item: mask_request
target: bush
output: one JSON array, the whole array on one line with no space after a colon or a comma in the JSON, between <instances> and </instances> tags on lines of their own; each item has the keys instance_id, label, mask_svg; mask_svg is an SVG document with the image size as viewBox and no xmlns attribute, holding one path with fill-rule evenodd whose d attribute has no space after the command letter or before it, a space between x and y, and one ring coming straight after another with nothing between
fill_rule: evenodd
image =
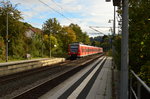
<instances>
[{"instance_id":1,"label":"bush","mask_svg":"<svg viewBox=\"0 0 150 99\"><path fill-rule=\"evenodd\" d=\"M139 75L142 80L144 80L147 85L150 86L150 61L148 61L145 65L141 66L140 72Z\"/></svg>"},{"instance_id":2,"label":"bush","mask_svg":"<svg viewBox=\"0 0 150 99\"><path fill-rule=\"evenodd\" d=\"M110 50L105 54L108 56L112 56L112 50Z\"/></svg>"},{"instance_id":3,"label":"bush","mask_svg":"<svg viewBox=\"0 0 150 99\"><path fill-rule=\"evenodd\" d=\"M0 61L4 60L5 58L5 46L3 38L0 36Z\"/></svg>"},{"instance_id":4,"label":"bush","mask_svg":"<svg viewBox=\"0 0 150 99\"><path fill-rule=\"evenodd\" d=\"M115 51L113 57L115 64L115 68L116 66L119 71L121 67L121 36L116 36L114 41L113 44L115 48Z\"/></svg>"},{"instance_id":5,"label":"bush","mask_svg":"<svg viewBox=\"0 0 150 99\"><path fill-rule=\"evenodd\" d=\"M67 58L68 57L68 53L61 50L55 50L57 51L53 51L52 54L53 57L60 57Z\"/></svg>"}]
</instances>

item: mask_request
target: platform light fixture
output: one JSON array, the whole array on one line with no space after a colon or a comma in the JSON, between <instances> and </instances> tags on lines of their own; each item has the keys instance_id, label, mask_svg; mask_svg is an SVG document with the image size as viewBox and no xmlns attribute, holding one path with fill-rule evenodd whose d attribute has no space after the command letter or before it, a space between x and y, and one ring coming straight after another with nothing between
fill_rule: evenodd
<instances>
[{"instance_id":1,"label":"platform light fixture","mask_svg":"<svg viewBox=\"0 0 150 99\"><path fill-rule=\"evenodd\" d=\"M111 0L106 0L106 2L111 2Z\"/></svg>"},{"instance_id":2,"label":"platform light fixture","mask_svg":"<svg viewBox=\"0 0 150 99\"><path fill-rule=\"evenodd\" d=\"M113 0L113 6L120 6L121 0ZM107 2L111 2L111 0L104 0Z\"/></svg>"},{"instance_id":3,"label":"platform light fixture","mask_svg":"<svg viewBox=\"0 0 150 99\"><path fill-rule=\"evenodd\" d=\"M120 6L121 0L113 0L113 6Z\"/></svg>"}]
</instances>

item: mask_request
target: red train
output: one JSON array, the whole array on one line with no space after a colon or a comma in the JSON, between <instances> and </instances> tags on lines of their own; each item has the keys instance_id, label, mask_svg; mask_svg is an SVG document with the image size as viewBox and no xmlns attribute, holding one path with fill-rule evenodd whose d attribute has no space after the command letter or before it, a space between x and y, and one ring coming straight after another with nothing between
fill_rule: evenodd
<instances>
[{"instance_id":1,"label":"red train","mask_svg":"<svg viewBox=\"0 0 150 99\"><path fill-rule=\"evenodd\" d=\"M68 51L70 53L68 53L71 58L83 57L86 56L99 53L103 53L103 48L99 47L97 47L81 44L83 43L71 43L73 44L69 44Z\"/></svg>"}]
</instances>

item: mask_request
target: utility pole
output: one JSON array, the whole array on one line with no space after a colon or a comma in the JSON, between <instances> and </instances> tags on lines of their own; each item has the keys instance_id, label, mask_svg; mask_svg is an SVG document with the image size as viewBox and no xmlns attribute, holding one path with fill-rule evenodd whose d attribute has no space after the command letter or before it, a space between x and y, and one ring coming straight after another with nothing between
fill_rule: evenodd
<instances>
[{"instance_id":1,"label":"utility pole","mask_svg":"<svg viewBox=\"0 0 150 99\"><path fill-rule=\"evenodd\" d=\"M114 5L114 15L113 28L113 36L115 36L116 32L116 28L115 30L116 26L116 10Z\"/></svg>"},{"instance_id":2,"label":"utility pole","mask_svg":"<svg viewBox=\"0 0 150 99\"><path fill-rule=\"evenodd\" d=\"M129 61L128 48L128 0L122 0L122 5L123 9L122 7L123 12L122 17L122 33L121 48L121 69L120 84L120 90L121 88L120 93L120 99L128 99L128 65Z\"/></svg>"},{"instance_id":3,"label":"utility pole","mask_svg":"<svg viewBox=\"0 0 150 99\"><path fill-rule=\"evenodd\" d=\"M116 19L116 14L115 5L114 8L114 16L113 25L113 29L112 42L112 53L113 59L115 55L115 46L113 45L116 32L116 28L115 30L116 26L116 21L115 23ZM113 65L115 65L114 61L114 58L112 64L113 66L112 65L113 69L115 66Z\"/></svg>"},{"instance_id":4,"label":"utility pole","mask_svg":"<svg viewBox=\"0 0 150 99\"><path fill-rule=\"evenodd\" d=\"M44 46L43 39L43 30L42 33L42 58L43 56L43 44Z\"/></svg>"},{"instance_id":5,"label":"utility pole","mask_svg":"<svg viewBox=\"0 0 150 99\"><path fill-rule=\"evenodd\" d=\"M121 2L122 1L122 32L121 47L121 66L120 81L120 99L128 99L128 65L129 61L128 48L128 37L129 39L128 34L128 0L117 0L113 0L113 6L119 6ZM105 0L108 2L110 2L110 0Z\"/></svg>"}]
</instances>

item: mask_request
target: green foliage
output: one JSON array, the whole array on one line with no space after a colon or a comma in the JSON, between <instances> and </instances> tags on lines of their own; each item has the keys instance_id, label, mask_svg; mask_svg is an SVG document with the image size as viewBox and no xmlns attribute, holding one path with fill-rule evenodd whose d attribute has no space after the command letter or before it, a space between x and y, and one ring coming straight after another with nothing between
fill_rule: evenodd
<instances>
[{"instance_id":1,"label":"green foliage","mask_svg":"<svg viewBox=\"0 0 150 99\"><path fill-rule=\"evenodd\" d=\"M63 27L62 30L61 37L60 38L62 42L63 46L62 46L64 51L67 53L68 49L68 45L73 42L76 42L76 35L74 31L73 32L72 28L68 27Z\"/></svg>"},{"instance_id":2,"label":"green foliage","mask_svg":"<svg viewBox=\"0 0 150 99\"><path fill-rule=\"evenodd\" d=\"M44 33L49 35L50 34L55 34L60 33L61 29L61 25L60 24L57 20L56 18L51 18L53 19L49 19L44 23L43 30Z\"/></svg>"},{"instance_id":3,"label":"green foliage","mask_svg":"<svg viewBox=\"0 0 150 99\"><path fill-rule=\"evenodd\" d=\"M91 45L91 42L89 37L85 31L83 34L83 39L84 37L83 42L84 44Z\"/></svg>"},{"instance_id":4,"label":"green foliage","mask_svg":"<svg viewBox=\"0 0 150 99\"><path fill-rule=\"evenodd\" d=\"M150 41L150 27L150 13L149 8L150 10L150 4L149 0L129 0L129 66L130 66L129 68L133 70L136 74L139 74L142 79L149 85L150 85L150 60L149 62L150 56L150 45L149 47ZM119 37L120 38L115 38L115 42L114 43L116 51L114 59L117 66L120 66L121 59L120 57L121 49L120 51L121 45L121 38ZM119 15L120 14L122 13L121 10L118 10Z\"/></svg>"},{"instance_id":5,"label":"green foliage","mask_svg":"<svg viewBox=\"0 0 150 99\"><path fill-rule=\"evenodd\" d=\"M59 47L59 45L56 37L52 35L51 36L45 35L44 36L44 42L43 42L45 47L44 49L44 53L47 57L48 56L50 55L50 49L52 54L54 53L55 53L55 52Z\"/></svg>"},{"instance_id":6,"label":"green foliage","mask_svg":"<svg viewBox=\"0 0 150 99\"><path fill-rule=\"evenodd\" d=\"M118 70L120 70L121 64L121 36L117 35L119 36L115 36L113 44L115 48L115 51L113 57L115 65L116 66Z\"/></svg>"},{"instance_id":7,"label":"green foliage","mask_svg":"<svg viewBox=\"0 0 150 99\"><path fill-rule=\"evenodd\" d=\"M44 36L44 40L45 50L44 48L45 52L45 55L49 56L50 48L50 40L52 45L51 48L52 46L52 54L56 52L54 51L58 51L56 50L58 49L62 50L64 45L63 44L62 40L64 37L64 35L62 35L62 28L60 24L57 20L56 18L51 18L53 19L49 19L44 23L43 28ZM56 47L54 47L55 44ZM50 36L51 33L51 38Z\"/></svg>"},{"instance_id":8,"label":"green foliage","mask_svg":"<svg viewBox=\"0 0 150 99\"><path fill-rule=\"evenodd\" d=\"M147 63L142 66L141 67L139 75L142 80L144 80L147 85L150 86L150 61L147 62Z\"/></svg>"},{"instance_id":9,"label":"green foliage","mask_svg":"<svg viewBox=\"0 0 150 99\"><path fill-rule=\"evenodd\" d=\"M97 46L100 47L101 46L101 42L97 41L92 41L91 45L93 46Z\"/></svg>"},{"instance_id":10,"label":"green foliage","mask_svg":"<svg viewBox=\"0 0 150 99\"><path fill-rule=\"evenodd\" d=\"M14 24L18 24L17 23L21 18L22 20L21 13L21 12L16 9L17 5L13 6L10 1L5 1L7 2L1 1L0 4L0 13L1 11L0 16L0 25L1 23L0 28L0 35L4 37L6 37L6 20L8 15L8 20L9 32L10 34L14 33L14 32L13 28L17 25Z\"/></svg>"},{"instance_id":11,"label":"green foliage","mask_svg":"<svg viewBox=\"0 0 150 99\"><path fill-rule=\"evenodd\" d=\"M5 56L5 52L6 32L6 25L7 15L8 17L8 37L9 41L8 46L9 44L8 51L9 59L20 59L25 58L25 56L27 53L34 57L49 56L50 54L50 49L51 51L53 56L58 56L57 54L59 54L59 56L65 56L66 57L68 49L68 44L72 43L73 42L82 42L85 44L91 44L90 40L86 33L82 32L81 28L78 25L72 24L69 26L62 27L56 18L48 19L43 25L43 34L40 29L36 28L35 28L31 25L25 22L26 23L21 22L20 20L22 19L21 14L21 12L16 9L17 7L17 5L11 5L13 4L9 1L0 1L0 60L4 60ZM32 35L31 37L29 36ZM51 44L51 49L50 47ZM42 53L43 50L43 55Z\"/></svg>"},{"instance_id":12,"label":"green foliage","mask_svg":"<svg viewBox=\"0 0 150 99\"><path fill-rule=\"evenodd\" d=\"M41 51L42 53L42 47L41 49L42 45L41 36L38 34L36 34L32 39L31 43L30 44L30 48L32 49L28 49L32 52L30 52L32 56L36 57L40 57L42 55Z\"/></svg>"},{"instance_id":13,"label":"green foliage","mask_svg":"<svg viewBox=\"0 0 150 99\"><path fill-rule=\"evenodd\" d=\"M8 37L9 41L8 46L9 44L8 51L9 59L17 59L24 58L25 54L30 53L28 54L32 54L33 57L36 57L41 55L40 51L41 49L41 40L38 33L34 33L37 34L35 37L31 38L26 37L25 32L29 29L33 28L30 24L21 22L20 20L22 19L21 14L21 12L16 9L17 5L12 5L10 1L1 1L0 4L0 35L4 41L5 39L6 41L6 18L8 14ZM2 48L6 47L5 46L3 43ZM4 53L5 49L3 52Z\"/></svg>"},{"instance_id":14,"label":"green foliage","mask_svg":"<svg viewBox=\"0 0 150 99\"><path fill-rule=\"evenodd\" d=\"M61 52L67 53L67 49L66 48L68 47L67 43L66 39L67 41L66 37L67 39L67 34L66 34L63 32L60 33L55 36L57 39L59 45L58 46L58 52L57 50L58 53Z\"/></svg>"},{"instance_id":15,"label":"green foliage","mask_svg":"<svg viewBox=\"0 0 150 99\"><path fill-rule=\"evenodd\" d=\"M129 19L130 17L129 25L130 23L129 32L129 45L130 51L129 53L131 69L133 69L136 73L141 71L140 70L141 66L145 64L150 58L150 45L149 47L150 41L150 25L150 21L148 20L150 17L150 10L149 12L150 7L149 5L150 3L146 0L142 0L138 2L135 0L130 0L129 5L130 3L129 12Z\"/></svg>"},{"instance_id":16,"label":"green foliage","mask_svg":"<svg viewBox=\"0 0 150 99\"><path fill-rule=\"evenodd\" d=\"M9 43L9 47L10 45L9 50L9 56L11 56L11 57L16 59L23 58L25 52L24 47L25 43L24 43L23 39L22 39L18 37L19 38L15 37L17 38L12 38L11 43Z\"/></svg>"},{"instance_id":17,"label":"green foliage","mask_svg":"<svg viewBox=\"0 0 150 99\"><path fill-rule=\"evenodd\" d=\"M13 6L10 1L5 1L7 2L1 1L0 4L0 13L1 11L0 16L0 36L2 36L3 40L6 40L6 19L8 15L8 33L9 45L8 43L9 47L8 48L9 52L9 56L17 58L22 57L23 57L24 47L23 48L24 44L23 38L24 40L24 34L23 34L25 30L25 28L22 22L18 21L21 19L22 19L21 14L21 12L16 9L17 5Z\"/></svg>"},{"instance_id":18,"label":"green foliage","mask_svg":"<svg viewBox=\"0 0 150 99\"><path fill-rule=\"evenodd\" d=\"M5 52L5 46L3 38L0 36L0 61L3 60L4 60Z\"/></svg>"},{"instance_id":19,"label":"green foliage","mask_svg":"<svg viewBox=\"0 0 150 99\"><path fill-rule=\"evenodd\" d=\"M76 35L76 41L78 42L82 42L82 43L90 45L91 43L89 38L87 34L83 32L82 31L80 27L76 24L73 24L73 23L69 25L69 28L70 26L75 33Z\"/></svg>"},{"instance_id":20,"label":"green foliage","mask_svg":"<svg viewBox=\"0 0 150 99\"><path fill-rule=\"evenodd\" d=\"M102 37L101 48L102 46L104 51L109 51L111 47L111 44L110 39L112 38L106 35L105 35Z\"/></svg>"},{"instance_id":21,"label":"green foliage","mask_svg":"<svg viewBox=\"0 0 150 99\"><path fill-rule=\"evenodd\" d=\"M66 26L62 27L58 21L57 22L56 18L52 18L54 19L49 19L45 22L43 27L44 37L44 43L46 47L46 51L45 51L47 55L49 53L48 48L49 50L49 44L50 46L49 41L51 40L48 40L48 39L50 35L50 34L54 37L56 38L54 40L52 37L51 42L54 42L54 45L57 45L57 48L52 48L52 54L54 53L56 55L55 53L67 53L68 49L68 45L73 42L81 42L85 44L89 44L91 43L89 38L86 33L82 32L81 28L77 25L73 24L71 24L68 26Z\"/></svg>"},{"instance_id":22,"label":"green foliage","mask_svg":"<svg viewBox=\"0 0 150 99\"><path fill-rule=\"evenodd\" d=\"M106 53L107 56L111 56L112 58L112 49L110 50Z\"/></svg>"},{"instance_id":23,"label":"green foliage","mask_svg":"<svg viewBox=\"0 0 150 99\"><path fill-rule=\"evenodd\" d=\"M50 36L51 42L51 47L52 53L56 51L59 45L56 37L52 35Z\"/></svg>"}]
</instances>

